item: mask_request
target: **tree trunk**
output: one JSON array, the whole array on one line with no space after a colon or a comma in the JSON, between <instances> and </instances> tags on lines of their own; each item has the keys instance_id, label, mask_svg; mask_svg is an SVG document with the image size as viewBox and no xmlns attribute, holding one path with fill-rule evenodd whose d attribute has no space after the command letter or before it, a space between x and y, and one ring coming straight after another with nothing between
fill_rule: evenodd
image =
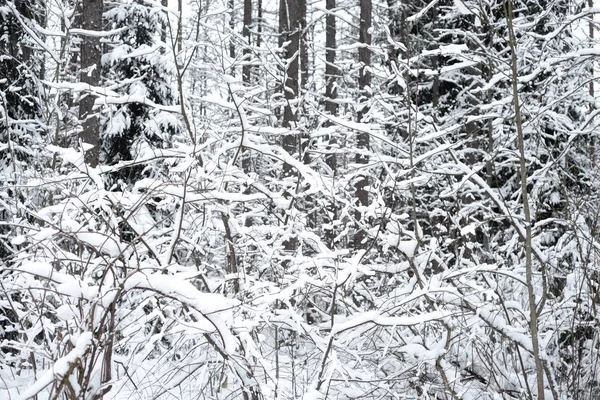
<instances>
[{"instance_id":1,"label":"tree trunk","mask_svg":"<svg viewBox=\"0 0 600 400\"><path fill-rule=\"evenodd\" d=\"M298 55L300 51L302 34L302 23L306 9L305 0L280 0L279 16L280 30L280 45L289 42L284 51L284 57L287 68L285 72L283 89L286 102L284 109L283 122L284 126L292 129L296 128L296 120L297 101L299 93L300 63ZM282 146L288 153L293 154L298 153L298 138L296 132L284 136ZM285 165L284 170L284 174L288 176L292 173L290 165Z\"/></svg>"},{"instance_id":2,"label":"tree trunk","mask_svg":"<svg viewBox=\"0 0 600 400\"><path fill-rule=\"evenodd\" d=\"M177 29L177 52L178 56L177 59L180 60L178 67L183 68L183 60L181 59L183 56L182 52L183 48L183 33L182 28L184 23L183 18L183 4L182 0L178 0L178 9L179 19Z\"/></svg>"},{"instance_id":3,"label":"tree trunk","mask_svg":"<svg viewBox=\"0 0 600 400\"><path fill-rule=\"evenodd\" d=\"M515 112L515 122L517 133L520 166L521 196L523 208L526 233L525 242L526 281L528 294L529 310L529 325L531 334L533 355L535 364L535 370L537 386L537 400L545 400L544 371L539 346L537 304L535 298L533 283L533 270L532 247L533 243L531 214L528 196L527 173L526 159L524 145L524 137L522 119L520 110L517 55L517 43L513 27L513 13L511 0L507 0L505 4L506 17L509 35L509 42L511 50L511 58L513 101Z\"/></svg>"},{"instance_id":4,"label":"tree trunk","mask_svg":"<svg viewBox=\"0 0 600 400\"><path fill-rule=\"evenodd\" d=\"M283 126L289 128L290 132L282 137L282 146L285 151L292 155L300 155L299 146L298 133L295 131L297 127L297 112L299 92L300 64L300 52L303 32L302 25L305 18L306 6L305 0L280 0L279 9L279 29L280 35L279 42L280 46L287 42L284 52L284 62L287 67L284 72L283 87L284 97L286 101L284 109L283 121ZM297 247L297 239L293 237L283 243L286 251L294 251ZM291 165L285 163L283 173L284 178L290 177L294 174L294 170ZM289 188L290 191L294 189Z\"/></svg>"},{"instance_id":5,"label":"tree trunk","mask_svg":"<svg viewBox=\"0 0 600 400\"><path fill-rule=\"evenodd\" d=\"M337 97L337 91L336 80L339 73L337 66L335 65L336 51L336 22L335 15L332 14L336 7L336 0L326 0L326 8L327 12L326 21L326 53L325 57L326 61L325 71L326 87L326 98L325 111L329 114L335 116L337 113L338 104L334 101Z\"/></svg>"},{"instance_id":6,"label":"tree trunk","mask_svg":"<svg viewBox=\"0 0 600 400\"><path fill-rule=\"evenodd\" d=\"M167 34L167 22L165 21L164 20L161 26L161 40L166 46ZM168 6L168 0L161 0L161 5L166 9ZM164 12L165 16L163 17L166 19L168 18L168 14L165 10ZM165 50L164 48L163 51Z\"/></svg>"},{"instance_id":7,"label":"tree trunk","mask_svg":"<svg viewBox=\"0 0 600 400\"><path fill-rule=\"evenodd\" d=\"M250 50L251 42L251 33L250 29L252 24L252 0L244 0L243 30L242 34L246 42L246 46L243 51L244 57L244 61L243 70L242 74L244 83L249 84L251 83L251 67L250 63L251 49Z\"/></svg>"},{"instance_id":8,"label":"tree trunk","mask_svg":"<svg viewBox=\"0 0 600 400\"><path fill-rule=\"evenodd\" d=\"M95 97L88 92L81 98L79 106L79 116L82 123L82 130L79 136L80 140L85 144L94 146L85 153L85 162L92 167L96 167L99 161L100 147L99 127L100 129L99 119L93 109ZM98 86L100 82L101 70L101 49L100 38L88 35L84 35L81 47L81 82L89 84L91 86ZM103 0L82 0L82 28L85 30L96 31L100 31L102 27Z\"/></svg>"},{"instance_id":9,"label":"tree trunk","mask_svg":"<svg viewBox=\"0 0 600 400\"><path fill-rule=\"evenodd\" d=\"M360 25L359 42L361 46L359 49L359 62L361 66L359 77L359 110L357 114L358 122L362 122L368 111L368 100L370 96L371 74L370 70L371 56L370 52L371 38L370 27L371 29L372 7L371 0L360 0ZM355 157L356 164L361 165L366 165L369 161L369 156L361 153L369 150L369 143L370 139L368 133L361 132L357 134L357 148L359 152ZM361 175L355 187L357 203L358 207L363 207L368 206L368 193L366 189L369 183L369 178L365 175ZM361 210L357 209L355 213L355 217L357 224L354 240L354 249L365 248L366 232L360 227L362 216Z\"/></svg>"},{"instance_id":10,"label":"tree trunk","mask_svg":"<svg viewBox=\"0 0 600 400\"><path fill-rule=\"evenodd\" d=\"M283 90L286 103L284 110L283 125L287 127L295 127L296 118L294 102L297 98L299 86L299 59L298 54L300 46L300 6L298 1L294 0L281 0L279 9L280 39L280 46L289 41L284 51L284 59L287 65L284 77ZM293 153L297 150L296 141L286 137L284 139L283 146L288 152Z\"/></svg>"},{"instance_id":11,"label":"tree trunk","mask_svg":"<svg viewBox=\"0 0 600 400\"><path fill-rule=\"evenodd\" d=\"M262 0L258 0L257 3L257 14L256 25L257 29L256 42L256 47L260 49L262 37L262 27L263 23L262 16Z\"/></svg>"},{"instance_id":12,"label":"tree trunk","mask_svg":"<svg viewBox=\"0 0 600 400\"><path fill-rule=\"evenodd\" d=\"M326 58L325 75L326 86L325 95L325 110L327 114L334 116L337 114L338 105L336 101L337 95L337 77L339 73L337 66L335 65L336 51L337 46L336 41L336 19L333 13L336 7L336 0L326 0L326 8L327 12L326 19L326 36L325 41L326 49L325 60ZM335 137L331 136L329 140L328 151L326 158L326 162L331 171L332 176L335 180L337 173L337 159L336 155L337 145ZM337 212L336 201L330 203L329 211L331 228L326 231L326 240L330 248L334 248L335 230L333 225L337 218Z\"/></svg>"},{"instance_id":13,"label":"tree trunk","mask_svg":"<svg viewBox=\"0 0 600 400\"><path fill-rule=\"evenodd\" d=\"M235 23L234 18L235 14L234 11L234 7L235 5L234 0L228 0L228 7L230 11L230 15L229 26L230 31L229 52L229 56L233 61L235 58L235 48L234 37L233 33L235 28ZM231 70L232 75L236 75L234 73L235 68L232 67L232 72Z\"/></svg>"},{"instance_id":14,"label":"tree trunk","mask_svg":"<svg viewBox=\"0 0 600 400\"><path fill-rule=\"evenodd\" d=\"M243 59L242 75L243 81L247 86L250 86L252 82L252 68L250 64L251 56L251 33L250 28L252 24L252 0L244 0L243 29L242 33L245 40L246 40L245 47L243 51L244 56ZM241 156L242 160L242 168L245 173L249 173L251 168L251 161L247 149L243 149ZM246 219L246 227L250 223L251 219Z\"/></svg>"}]
</instances>

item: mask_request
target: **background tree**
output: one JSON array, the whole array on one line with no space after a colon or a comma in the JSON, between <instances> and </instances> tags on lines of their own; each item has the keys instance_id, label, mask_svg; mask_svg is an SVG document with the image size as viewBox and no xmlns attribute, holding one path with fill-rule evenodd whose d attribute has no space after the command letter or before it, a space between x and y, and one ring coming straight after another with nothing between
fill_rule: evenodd
<instances>
[{"instance_id":1,"label":"background tree","mask_svg":"<svg viewBox=\"0 0 600 400\"><path fill-rule=\"evenodd\" d=\"M103 163L113 165L122 162L129 165L114 175L115 181L119 180L132 185L143 177L155 177L161 173L160 160L163 156L162 150L170 146L174 138L181 130L178 119L168 108L175 104L172 82L173 61L160 46L168 45L159 41L166 16L139 0L123 0L104 14L109 26L119 32L108 45L108 50L103 57L105 76L108 84L112 85L127 102L115 101L108 110L104 110L102 132Z\"/></svg>"},{"instance_id":2,"label":"background tree","mask_svg":"<svg viewBox=\"0 0 600 400\"><path fill-rule=\"evenodd\" d=\"M357 112L357 118L358 122L365 123L369 108L368 100L371 96L371 50L369 47L371 43L372 9L372 4L371 0L360 1L360 11L359 44L358 59L360 71L358 80L359 88L359 104ZM369 184L369 178L363 174L359 176L356 186L356 197L359 208L355 215L357 225L354 240L354 245L355 249L364 248L366 245L365 241L366 237L364 230L360 225L362 221L363 214L360 210L360 207L366 207L369 203L369 195L366 188ZM361 132L357 134L357 148L359 152L355 157L355 162L359 165L364 164L368 164L369 158L363 151L368 151L369 147L370 137L367 132Z\"/></svg>"},{"instance_id":3,"label":"background tree","mask_svg":"<svg viewBox=\"0 0 600 400\"><path fill-rule=\"evenodd\" d=\"M23 217L22 204L27 201L26 193L20 188L21 184L37 174L34 166L39 166L43 161L38 157L46 139L46 130L42 120L43 92L39 81L43 78L43 60L34 51L36 43L26 32L38 24L43 24L45 9L43 2L33 1L18 1L14 2L0 1L0 144L0 208L0 260L7 266L19 248L13 241L19 229L10 222ZM2 290L0 298L0 365L6 365L18 360L18 352L13 346L7 345L7 341L19 339L18 332L15 328L19 323L19 314L14 311L13 306L22 307L20 295ZM6 270L0 271L0 280L10 280L12 273Z\"/></svg>"},{"instance_id":4,"label":"background tree","mask_svg":"<svg viewBox=\"0 0 600 400\"><path fill-rule=\"evenodd\" d=\"M103 17L104 5L103 0L82 0L81 19L82 29L89 32L83 32L83 38L81 46L81 82L90 85L90 91L85 93L80 100L79 107L79 115L82 125L82 130L79 136L82 143L93 147L84 150L86 155L85 161L92 167L96 167L99 163L100 151L100 124L98 116L94 109L95 96L93 96L91 87L98 87L100 84L100 80L102 68L101 58L102 54L100 38L91 33L101 31L103 27Z\"/></svg>"}]
</instances>

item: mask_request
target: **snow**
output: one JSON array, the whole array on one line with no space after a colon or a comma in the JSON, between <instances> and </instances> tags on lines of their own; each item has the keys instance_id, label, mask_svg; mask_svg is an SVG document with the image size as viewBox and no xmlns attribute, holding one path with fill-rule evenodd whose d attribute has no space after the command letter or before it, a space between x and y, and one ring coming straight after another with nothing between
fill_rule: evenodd
<instances>
[{"instance_id":1,"label":"snow","mask_svg":"<svg viewBox=\"0 0 600 400\"><path fill-rule=\"evenodd\" d=\"M400 251L405 254L406 257L411 258L415 255L416 250L418 246L418 241L416 240L400 240L397 246Z\"/></svg>"},{"instance_id":2,"label":"snow","mask_svg":"<svg viewBox=\"0 0 600 400\"><path fill-rule=\"evenodd\" d=\"M107 37L116 35L129 29L128 27L121 27L123 28L118 28L111 30L105 31L89 30L77 28L71 28L68 33L81 36L96 37Z\"/></svg>"},{"instance_id":3,"label":"snow","mask_svg":"<svg viewBox=\"0 0 600 400\"><path fill-rule=\"evenodd\" d=\"M99 106L101 105L122 104L126 104L137 103L146 105L154 109L159 110L176 113L181 113L181 106L177 105L170 106L158 104L151 100L143 94L133 94L119 95L100 93L96 93L97 97L95 100L95 104Z\"/></svg>"},{"instance_id":4,"label":"snow","mask_svg":"<svg viewBox=\"0 0 600 400\"><path fill-rule=\"evenodd\" d=\"M441 55L445 56L452 55L461 55L469 50L467 44L451 44L449 45L443 45L436 49L430 50L425 50L420 53L424 56L435 55Z\"/></svg>"},{"instance_id":5,"label":"snow","mask_svg":"<svg viewBox=\"0 0 600 400\"><path fill-rule=\"evenodd\" d=\"M461 0L454 0L454 4L459 13L463 15L470 15L475 13L467 7Z\"/></svg>"},{"instance_id":6,"label":"snow","mask_svg":"<svg viewBox=\"0 0 600 400\"><path fill-rule=\"evenodd\" d=\"M407 22L416 22L432 8L438 3L438 0L432 0L431 2L424 7L417 13L407 18L406 19Z\"/></svg>"},{"instance_id":7,"label":"snow","mask_svg":"<svg viewBox=\"0 0 600 400\"><path fill-rule=\"evenodd\" d=\"M41 241L50 238L57 233L59 231L53 228L41 228L39 232L35 233L32 237L33 240L37 241Z\"/></svg>"},{"instance_id":8,"label":"snow","mask_svg":"<svg viewBox=\"0 0 600 400\"><path fill-rule=\"evenodd\" d=\"M110 236L106 234L95 232L79 232L74 235L82 242L101 252L109 255L112 257L117 257L122 253L122 249L119 242Z\"/></svg>"},{"instance_id":9,"label":"snow","mask_svg":"<svg viewBox=\"0 0 600 400\"><path fill-rule=\"evenodd\" d=\"M370 312L365 312L358 316L350 318L343 322L336 322L331 331L331 335L334 335L342 333L356 327L367 324L374 324L384 326L413 326L422 324L433 321L443 320L446 316L445 314L439 311L426 313L414 316L393 316L393 317L381 315L380 311L368 311Z\"/></svg>"},{"instance_id":10,"label":"snow","mask_svg":"<svg viewBox=\"0 0 600 400\"><path fill-rule=\"evenodd\" d=\"M261 398L304 399L452 397L444 382L464 400L500 398L524 393L525 379L535 388L525 261L525 226L519 186L507 37L496 35L488 48L484 24L504 32L506 20L472 1L395 3L390 14L375 15L368 101L356 101L357 4L328 11L323 2L309 4L308 28L316 45L310 47L310 83L289 103L299 114L293 128L282 127L280 111L287 104L279 85L290 59L282 59L275 31L263 30L260 46L246 47L238 25L232 32L228 25L232 11L210 1L199 11L187 3L182 16L173 2L165 8L159 0L129 1L107 12L119 21L126 21L129 8L142 9L152 28L152 45L134 46L123 41L137 26L104 31L69 30L76 11L61 2L52 3L46 28L21 16L32 61L47 60L46 71L54 71L41 83L41 118L5 119L25 140L0 143L6 184L0 189L0 246L12 254L4 258L0 276L0 342L16 349L6 352L0 366L0 398L55 395L56 385L67 381L77 390L79 368L65 381L69 368L84 359L84 372L91 373L89 397L100 387L103 352L113 339L111 391L103 397L118 400L125 398L239 398L244 390L259 388ZM539 349L557 383L585 369L594 360L598 334L568 343L561 339L594 322L586 320L598 280L585 271L593 269L599 244L595 237L594 212L598 207L597 181L589 145L596 135L598 111L591 110L588 82L593 78L594 40L572 30L586 26L598 9L568 10L568 15L555 15L555 4L533 15L524 7L515 21L518 34L518 80L524 121L535 258L532 279L538 309ZM83 158L90 145L75 143L81 128L76 109L67 107L88 93L95 97L105 143L133 125L121 104L136 104L149 113L143 132L164 139L166 149L156 149L151 139L135 139L130 148L133 159L91 169ZM103 69L123 60L138 69L136 77L92 87L79 80L92 70L72 71L66 64L79 49L81 37L103 38ZM339 67L338 96L335 116L323 113L325 15L336 15L340 37L336 65ZM419 45L406 50L387 18L398 11ZM156 89L175 92L178 76L183 79L183 105L177 95L167 101L159 100L149 82L159 61L161 84ZM307 137L310 163L297 155L299 149L284 151L281 140L294 135L304 145ZM355 203L358 174L368 176L369 206ZM182 52L163 25L185 21ZM7 95L20 95L28 90L27 84L0 78ZM367 248L357 250L352 243L358 224L368 232ZM580 355L581 370L560 355L570 346ZM518 345L525 371L514 353L507 360L495 356ZM369 148L356 149L357 134L369 135ZM439 105L430 98L433 81L440 80ZM277 2L264 3L266 16L277 15ZM243 82L243 65L252 65L252 82ZM144 171L140 180L126 177L133 166ZM193 132L169 129L181 125L185 115ZM555 23L541 34L537 23L542 19ZM235 254L238 273L230 273L227 264ZM483 128L485 135L473 135L468 124ZM16 149L31 158L8 159ZM103 317L115 319L115 332L98 329L112 326ZM354 161L357 154L370 157L366 165ZM0 7L0 12L10 15L14 3ZM292 166L293 173L282 177L282 165ZM221 216L227 215L230 232L225 232ZM327 164L335 153L337 169ZM240 157L251 157L249 170ZM235 57L229 55L229 44L234 44ZM368 112L358 123L357 111Z\"/></svg>"},{"instance_id":11,"label":"snow","mask_svg":"<svg viewBox=\"0 0 600 400\"><path fill-rule=\"evenodd\" d=\"M74 318L76 315L72 305L68 304L64 304L57 308L55 312L57 317L64 321L68 321Z\"/></svg>"},{"instance_id":12,"label":"snow","mask_svg":"<svg viewBox=\"0 0 600 400\"><path fill-rule=\"evenodd\" d=\"M214 293L207 293L201 292L185 279L177 275L166 275L159 273L146 274L142 272L136 272L125 281L125 290L140 289L149 289L176 299L193 307L204 315L217 314L229 310L240 305L239 301L227 298L221 295Z\"/></svg>"},{"instance_id":13,"label":"snow","mask_svg":"<svg viewBox=\"0 0 600 400\"><path fill-rule=\"evenodd\" d=\"M450 133L462 128L462 125L458 124L456 124L452 126L439 131L435 131L431 133L418 137L415 140L416 143L426 143L433 140L434 139L440 138Z\"/></svg>"},{"instance_id":14,"label":"snow","mask_svg":"<svg viewBox=\"0 0 600 400\"><path fill-rule=\"evenodd\" d=\"M470 235L475 235L476 233L476 229L477 225L475 223L471 223L466 226L462 227L460 231L461 235L465 236Z\"/></svg>"},{"instance_id":15,"label":"snow","mask_svg":"<svg viewBox=\"0 0 600 400\"><path fill-rule=\"evenodd\" d=\"M76 279L70 275L55 271L51 263L47 262L37 261L23 261L17 270L24 272L60 283L64 283L72 281Z\"/></svg>"}]
</instances>

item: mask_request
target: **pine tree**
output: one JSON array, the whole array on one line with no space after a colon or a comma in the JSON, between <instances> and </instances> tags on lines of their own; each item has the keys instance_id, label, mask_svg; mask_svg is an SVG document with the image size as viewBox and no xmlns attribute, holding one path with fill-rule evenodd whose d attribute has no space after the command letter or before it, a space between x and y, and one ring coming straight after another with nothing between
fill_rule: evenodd
<instances>
[{"instance_id":1,"label":"pine tree","mask_svg":"<svg viewBox=\"0 0 600 400\"><path fill-rule=\"evenodd\" d=\"M0 5L0 77L0 142L2 146L0 153L0 161L3 174L9 175L19 173L21 163L30 161L30 156L40 143L41 135L43 131L39 121L41 114L39 80L42 70L43 62L33 50L35 44L26 32L26 28L32 29L33 24L43 19L44 11L43 4L36 0L23 0L12 2L1 0Z\"/></svg>"},{"instance_id":2,"label":"pine tree","mask_svg":"<svg viewBox=\"0 0 600 400\"><path fill-rule=\"evenodd\" d=\"M112 85L126 99L132 99L124 104L113 104L103 117L102 144L103 151L102 162L109 165L130 161L139 162L123 169L113 175L114 179L130 184L145 176L155 177L161 174L160 168L153 166L154 159L162 156L161 149L169 148L174 137L180 130L176 115L144 103L148 101L159 106L169 106L175 103L170 77L172 64L162 46L166 45L160 41L165 15L140 0L122 0L105 14L109 25L112 29L125 28L113 38L108 51L103 57L103 65L106 72L107 84Z\"/></svg>"},{"instance_id":3,"label":"pine tree","mask_svg":"<svg viewBox=\"0 0 600 400\"><path fill-rule=\"evenodd\" d=\"M46 131L41 123L42 100L39 80L43 72L43 60L34 51L35 43L26 31L43 20L45 11L44 4L36 0L22 0L10 3L4 0L0 2L0 181L4 183L0 195L3 200L0 204L0 220L7 222L16 211L15 205L25 200L15 185L29 173L27 165L40 165L39 154ZM11 230L6 224L0 227L0 259L3 259L13 251L8 234Z\"/></svg>"},{"instance_id":4,"label":"pine tree","mask_svg":"<svg viewBox=\"0 0 600 400\"><path fill-rule=\"evenodd\" d=\"M39 156L44 144L45 128L41 122L42 104L43 100L39 82L43 75L43 61L34 50L36 45L27 31L32 29L36 24L43 24L45 9L44 3L37 0L19 0L12 2L1 0L0 5L0 263L3 267L0 273L0 281L7 283L15 279L15 275L7 268L14 263L14 257L20 247L13 240L18 235L15 225L24 215L22 205L31 202L27 192L21 189L20 185L37 172L35 167L39 168L42 163ZM15 345L20 339L20 310L25 308L19 293L7 291L3 285L0 292L0 371L19 359L19 348Z\"/></svg>"}]
</instances>

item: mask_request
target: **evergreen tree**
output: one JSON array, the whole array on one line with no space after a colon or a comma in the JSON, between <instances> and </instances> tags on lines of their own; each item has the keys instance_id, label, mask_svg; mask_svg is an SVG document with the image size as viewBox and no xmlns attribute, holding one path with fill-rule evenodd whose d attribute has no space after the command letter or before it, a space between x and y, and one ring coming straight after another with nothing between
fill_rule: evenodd
<instances>
[{"instance_id":1,"label":"evergreen tree","mask_svg":"<svg viewBox=\"0 0 600 400\"><path fill-rule=\"evenodd\" d=\"M12 264L19 247L13 241L17 233L13 224L24 216L22 206L30 201L25 192L19 187L27 178L37 174L35 166L39 167L40 163L39 155L45 135L45 129L41 122L42 102L42 92L39 85L39 80L43 73L43 60L33 51L36 45L26 31L43 21L45 9L44 3L36 0L19 0L12 2L1 0L0 5L0 263L3 267L0 273L0 282L10 282L16 275L4 267ZM3 286L0 290L0 370L14 362L18 357L18 348L14 344L19 340L19 314L17 310L23 308L22 297L16 292L7 292Z\"/></svg>"},{"instance_id":2,"label":"evergreen tree","mask_svg":"<svg viewBox=\"0 0 600 400\"><path fill-rule=\"evenodd\" d=\"M28 170L27 165L39 165L39 154L42 147L45 130L41 122L42 101L39 80L43 72L43 59L33 51L36 45L26 30L43 21L45 11L44 4L36 0L23 0L10 3L4 0L0 4L0 179L3 183L0 206L0 220L7 221L16 211L16 205L24 200L16 186L19 181L35 170ZM0 226L0 260L9 255L12 251L8 234L11 229L7 226Z\"/></svg>"},{"instance_id":3,"label":"evergreen tree","mask_svg":"<svg viewBox=\"0 0 600 400\"><path fill-rule=\"evenodd\" d=\"M32 29L33 25L40 22L43 18L44 12L44 4L36 0L21 0L13 2L2 0L0 4L0 137L1 148L0 153L1 172L7 177L21 172L22 163L31 161L31 157L39 145L43 133L43 129L39 121L41 114L39 80L42 70L43 63L38 54L34 54L35 43L26 32L27 28ZM2 180L6 182L13 179Z\"/></svg>"},{"instance_id":4,"label":"evergreen tree","mask_svg":"<svg viewBox=\"0 0 600 400\"><path fill-rule=\"evenodd\" d=\"M160 168L151 165L162 156L161 150L169 147L180 129L178 120L175 114L164 110L159 106L170 106L175 103L170 71L173 64L166 53L160 38L164 24L165 14L140 0L121 0L105 14L109 26L113 29L123 28L108 45L108 50L103 57L103 65L106 71L107 84L117 89L125 100L124 104L112 104L103 117L102 146L103 150L102 161L109 165L130 161L139 162L123 169L113 175L114 179L130 184L145 176L155 177L161 174Z\"/></svg>"}]
</instances>

